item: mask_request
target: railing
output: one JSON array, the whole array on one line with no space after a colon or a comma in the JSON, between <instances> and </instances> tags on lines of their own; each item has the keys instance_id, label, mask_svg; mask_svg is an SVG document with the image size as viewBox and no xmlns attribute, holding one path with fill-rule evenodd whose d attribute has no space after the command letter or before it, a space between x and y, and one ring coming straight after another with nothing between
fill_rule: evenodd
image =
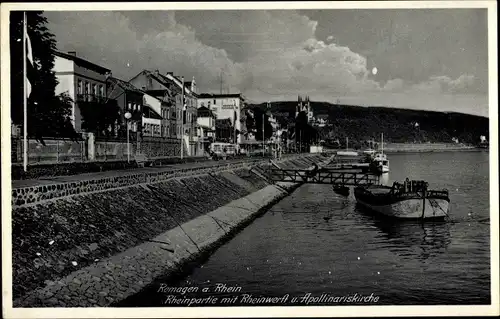
<instances>
[{"instance_id":1,"label":"railing","mask_svg":"<svg viewBox=\"0 0 500 319\"><path fill-rule=\"evenodd\" d=\"M368 173L352 172L346 172L335 170L336 169L331 170L324 168L318 171L299 169L278 169L272 168L269 170L270 174L270 179L274 181L301 183L330 184L332 185L345 186L371 185L380 183L378 175Z\"/></svg>"},{"instance_id":2,"label":"railing","mask_svg":"<svg viewBox=\"0 0 500 319\"><path fill-rule=\"evenodd\" d=\"M53 163L76 162L83 162L87 160L87 143L81 139L73 140L65 138L44 138L45 145L33 139L28 139L28 149L27 153L28 157L28 163L33 164L44 163L49 164ZM19 138L11 138L11 164L19 164L23 162L24 146L23 141Z\"/></svg>"}]
</instances>

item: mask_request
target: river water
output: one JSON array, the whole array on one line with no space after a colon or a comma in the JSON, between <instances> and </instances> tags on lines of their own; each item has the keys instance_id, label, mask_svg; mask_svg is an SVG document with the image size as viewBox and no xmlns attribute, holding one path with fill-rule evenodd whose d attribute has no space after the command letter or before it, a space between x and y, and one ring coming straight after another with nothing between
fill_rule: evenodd
<instances>
[{"instance_id":1,"label":"river water","mask_svg":"<svg viewBox=\"0 0 500 319\"><path fill-rule=\"evenodd\" d=\"M383 220L358 207L352 194L347 198L334 193L331 186L310 184L302 186L259 218L216 251L208 260L194 269L191 274L169 285L173 287L199 287L198 292L182 294L158 293L161 281L127 301L125 306L176 306L176 303L165 303L168 294L180 299L185 298L228 297L235 298L227 306L250 305L249 302L259 302L257 297L282 297L281 301L259 305L330 305L348 304L341 297L351 297L349 305L373 305L376 296L378 305L490 304L490 266L489 167L488 152L460 152L389 154L391 172L384 177L384 182L402 181L406 178L427 180L432 189L449 188L451 201L450 219L439 222L400 222ZM201 292L204 287L211 289L211 293ZM295 296L300 297L295 304L290 301ZM216 284L223 288L215 293ZM224 306L218 302L210 306ZM368 295L371 299L359 299ZM230 286L236 291L228 292Z\"/></svg>"}]
</instances>

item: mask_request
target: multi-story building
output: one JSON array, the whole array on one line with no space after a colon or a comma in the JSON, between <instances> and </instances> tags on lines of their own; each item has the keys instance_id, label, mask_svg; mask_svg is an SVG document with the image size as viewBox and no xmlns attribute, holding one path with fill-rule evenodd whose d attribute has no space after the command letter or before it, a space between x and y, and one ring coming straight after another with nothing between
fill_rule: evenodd
<instances>
[{"instance_id":1,"label":"multi-story building","mask_svg":"<svg viewBox=\"0 0 500 319\"><path fill-rule=\"evenodd\" d=\"M177 138L180 127L178 128L177 123L180 116L179 112L177 111L173 83L165 80L162 78L157 70L153 72L147 70L143 70L129 81L129 83L153 97L161 101L161 107L160 114L162 118L161 121L161 137L170 137Z\"/></svg>"},{"instance_id":2,"label":"multi-story building","mask_svg":"<svg viewBox=\"0 0 500 319\"><path fill-rule=\"evenodd\" d=\"M240 144L242 140L241 134L238 133L241 132L242 128L241 124L242 112L244 112L245 100L241 93L227 94L217 94L203 93L198 95L198 107L207 107L212 111L218 120L229 119L235 133L231 136L236 136L234 143Z\"/></svg>"},{"instance_id":3,"label":"multi-story building","mask_svg":"<svg viewBox=\"0 0 500 319\"><path fill-rule=\"evenodd\" d=\"M142 121L143 125L143 136L149 136L162 137L162 132L170 130L168 126L165 128L162 124L166 123L166 125L170 125L168 121L164 122L162 116L159 114L163 112L163 102L155 97L148 94L144 92L143 97L144 109Z\"/></svg>"},{"instance_id":4,"label":"multi-story building","mask_svg":"<svg viewBox=\"0 0 500 319\"><path fill-rule=\"evenodd\" d=\"M109 99L116 100L118 106L120 110L120 119L121 121L117 127L119 131L123 131L126 132L126 124L129 120L129 130L135 133L141 132L143 123L142 119L143 117L144 111L149 114L149 110L145 110L144 109L143 92L138 89L129 83L114 77L109 76L106 81L107 96ZM131 118L128 120L124 117L127 112L131 113ZM124 128L124 130L120 130L120 128Z\"/></svg>"},{"instance_id":5,"label":"multi-story building","mask_svg":"<svg viewBox=\"0 0 500 319\"><path fill-rule=\"evenodd\" d=\"M77 56L76 52L71 52L65 53L57 51L53 51L55 56L53 69L58 82L55 92L56 94L65 93L73 100L72 108L70 117L76 132L82 132L81 125L82 119L79 107L79 102L101 101L107 98L106 79L111 70L86 60Z\"/></svg>"},{"instance_id":6,"label":"multi-story building","mask_svg":"<svg viewBox=\"0 0 500 319\"><path fill-rule=\"evenodd\" d=\"M177 117L177 126L178 130L177 134L179 138L182 135L190 141L197 141L199 136L197 134L197 101L198 95L196 92L196 83L194 77L193 80L188 82L184 81L184 95L182 90L183 86L183 80L171 72L167 72L165 76L159 72L159 76L166 82L173 83L172 90L175 96L176 110L177 114L182 115ZM182 96L184 96L184 101L182 101ZM183 111L185 105L186 110ZM182 132L182 127L185 131Z\"/></svg>"},{"instance_id":7,"label":"multi-story building","mask_svg":"<svg viewBox=\"0 0 500 319\"><path fill-rule=\"evenodd\" d=\"M216 141L216 118L212 111L206 107L201 107L196 111L198 112L197 117L197 121L199 133L202 142L205 146L205 150L209 145L210 143Z\"/></svg>"},{"instance_id":8,"label":"multi-story building","mask_svg":"<svg viewBox=\"0 0 500 319\"><path fill-rule=\"evenodd\" d=\"M195 145L199 140L197 125L197 101L196 84L194 80L189 82L184 82L184 88L182 79L174 75L170 72L165 75L156 70L152 72L145 69L129 81L129 82L149 94L162 100L169 107L162 110L162 116L165 121L170 121L170 124L165 123L161 125L169 126L175 130L173 136L183 139L188 155L192 154L196 155L198 147ZM184 101L181 99L184 95Z\"/></svg>"}]
</instances>

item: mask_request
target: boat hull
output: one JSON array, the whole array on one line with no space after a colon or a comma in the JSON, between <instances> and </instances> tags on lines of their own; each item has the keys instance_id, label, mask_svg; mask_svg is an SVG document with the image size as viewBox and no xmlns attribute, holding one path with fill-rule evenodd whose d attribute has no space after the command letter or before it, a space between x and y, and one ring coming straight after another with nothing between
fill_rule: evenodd
<instances>
[{"instance_id":1,"label":"boat hull","mask_svg":"<svg viewBox=\"0 0 500 319\"><path fill-rule=\"evenodd\" d=\"M356 200L360 205L385 216L403 219L419 219L442 218L447 216L449 211L449 198L446 191L428 191L424 199L423 193L405 193L393 194L390 187L384 186L377 186L366 188L360 187L355 189L354 193Z\"/></svg>"},{"instance_id":2,"label":"boat hull","mask_svg":"<svg viewBox=\"0 0 500 319\"><path fill-rule=\"evenodd\" d=\"M443 218L447 216L449 209L449 201L444 199L435 199L431 198L421 199L407 199L384 205L368 203L358 198L355 198L360 205L370 209L380 214L390 217L405 219L420 219Z\"/></svg>"}]
</instances>

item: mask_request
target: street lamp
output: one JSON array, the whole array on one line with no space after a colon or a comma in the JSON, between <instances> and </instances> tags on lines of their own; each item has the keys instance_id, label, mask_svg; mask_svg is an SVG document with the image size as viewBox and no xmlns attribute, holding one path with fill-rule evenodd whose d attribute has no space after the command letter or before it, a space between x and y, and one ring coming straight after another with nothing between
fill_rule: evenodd
<instances>
[{"instance_id":1,"label":"street lamp","mask_svg":"<svg viewBox=\"0 0 500 319\"><path fill-rule=\"evenodd\" d=\"M130 150L129 133L129 120L131 119L132 115L131 113L127 111L124 115L125 119L126 119L127 137L127 162L130 163Z\"/></svg>"}]
</instances>

